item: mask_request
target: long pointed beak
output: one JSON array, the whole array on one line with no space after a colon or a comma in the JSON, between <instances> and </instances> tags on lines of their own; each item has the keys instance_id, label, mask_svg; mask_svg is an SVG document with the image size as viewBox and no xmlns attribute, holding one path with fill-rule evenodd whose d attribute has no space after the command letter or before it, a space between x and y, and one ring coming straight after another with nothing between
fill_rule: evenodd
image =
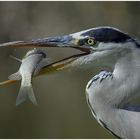
<instances>
[{"instance_id":1,"label":"long pointed beak","mask_svg":"<svg viewBox=\"0 0 140 140\"><path fill-rule=\"evenodd\" d=\"M80 50L84 52L86 52L90 53L90 48L83 47L79 46L78 41L79 43L79 40L75 38L72 37L72 35L66 35L64 36L50 37L41 39L37 39L29 41L17 41L5 43L0 44L0 47L14 47L18 48L23 47L21 48L28 47L61 47L74 48Z\"/></svg>"},{"instance_id":2,"label":"long pointed beak","mask_svg":"<svg viewBox=\"0 0 140 140\"><path fill-rule=\"evenodd\" d=\"M2 43L1 42L0 47L17 47L15 48L24 47L65 47L69 46L70 48L70 43L72 39L73 38L69 35L65 36L51 37L41 39L37 39L28 41L15 41L6 43Z\"/></svg>"}]
</instances>

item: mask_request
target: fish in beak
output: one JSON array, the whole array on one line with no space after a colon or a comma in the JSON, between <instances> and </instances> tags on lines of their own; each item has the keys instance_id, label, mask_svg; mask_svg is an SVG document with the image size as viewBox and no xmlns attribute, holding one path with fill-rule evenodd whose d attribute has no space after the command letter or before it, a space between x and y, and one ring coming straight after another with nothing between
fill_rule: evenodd
<instances>
[{"instance_id":1,"label":"fish in beak","mask_svg":"<svg viewBox=\"0 0 140 140\"><path fill-rule=\"evenodd\" d=\"M72 35L67 35L65 36L51 37L40 39L33 40L29 41L17 41L5 43L0 44L0 47L6 47L23 48L27 48L34 47L32 48L43 47L56 47L73 48L77 49L81 51L81 53L74 55L71 56L55 62L45 66L41 69L37 76L43 75L47 75L46 74L62 70L76 60L81 57L85 55L91 54L90 53L90 48L84 47L83 46L81 47L79 43L80 43L78 39L73 37ZM18 82L15 80L5 80L7 81L0 82L0 86L14 83Z\"/></svg>"}]
</instances>

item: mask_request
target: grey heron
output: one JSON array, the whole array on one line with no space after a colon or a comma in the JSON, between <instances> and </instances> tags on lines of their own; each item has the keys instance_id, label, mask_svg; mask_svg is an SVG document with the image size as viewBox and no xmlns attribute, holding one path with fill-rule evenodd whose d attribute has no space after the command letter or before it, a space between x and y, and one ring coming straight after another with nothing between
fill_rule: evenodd
<instances>
[{"instance_id":1,"label":"grey heron","mask_svg":"<svg viewBox=\"0 0 140 140\"><path fill-rule=\"evenodd\" d=\"M111 27L99 27L90 29L67 35L63 36L51 37L40 39L28 41L21 41L10 43L5 44L1 44L1 46L17 47L63 47L79 49L82 53L70 57L49 65L44 66L44 67L40 73L40 75L47 73L49 71L57 71L66 68L81 66L92 65L95 67L100 66L104 71L99 72L99 74L93 76L93 77L88 83L86 87L86 95L87 101L93 115L98 122L105 128L110 132L116 136L122 138L140 138L140 106L136 106L129 104L130 100L134 99L140 95L140 46L139 42L127 34L115 28ZM106 70L107 66L111 70L109 71Z\"/></svg>"}]
</instances>

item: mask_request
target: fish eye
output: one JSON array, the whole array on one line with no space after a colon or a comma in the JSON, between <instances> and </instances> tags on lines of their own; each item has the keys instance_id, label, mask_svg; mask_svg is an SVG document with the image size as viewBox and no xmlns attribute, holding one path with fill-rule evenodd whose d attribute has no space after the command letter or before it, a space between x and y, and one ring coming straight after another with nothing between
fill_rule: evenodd
<instances>
[{"instance_id":1,"label":"fish eye","mask_svg":"<svg viewBox=\"0 0 140 140\"><path fill-rule=\"evenodd\" d=\"M91 38L88 38L86 41L87 44L91 46L96 44L96 43L95 39Z\"/></svg>"}]
</instances>

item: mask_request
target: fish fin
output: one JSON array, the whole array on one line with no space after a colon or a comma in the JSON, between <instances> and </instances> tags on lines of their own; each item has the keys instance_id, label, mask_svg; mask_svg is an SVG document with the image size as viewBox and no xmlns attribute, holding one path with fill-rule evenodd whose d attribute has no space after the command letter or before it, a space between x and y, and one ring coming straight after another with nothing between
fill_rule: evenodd
<instances>
[{"instance_id":1,"label":"fish fin","mask_svg":"<svg viewBox=\"0 0 140 140\"><path fill-rule=\"evenodd\" d=\"M22 60L14 56L10 55L11 58L19 62L22 62Z\"/></svg>"},{"instance_id":2,"label":"fish fin","mask_svg":"<svg viewBox=\"0 0 140 140\"><path fill-rule=\"evenodd\" d=\"M34 94L32 86L27 86L23 87L21 86L19 93L16 100L16 106L17 106L25 101L25 100L30 99L33 104L36 105L37 105L37 102L35 97Z\"/></svg>"},{"instance_id":3,"label":"fish fin","mask_svg":"<svg viewBox=\"0 0 140 140\"><path fill-rule=\"evenodd\" d=\"M21 80L22 77L21 76L19 72L17 72L13 74L8 77L8 79L13 80Z\"/></svg>"},{"instance_id":4,"label":"fish fin","mask_svg":"<svg viewBox=\"0 0 140 140\"><path fill-rule=\"evenodd\" d=\"M34 74L35 76L41 69L42 68L50 63L51 59L50 58L46 58L44 59L39 63L35 69Z\"/></svg>"}]
</instances>

